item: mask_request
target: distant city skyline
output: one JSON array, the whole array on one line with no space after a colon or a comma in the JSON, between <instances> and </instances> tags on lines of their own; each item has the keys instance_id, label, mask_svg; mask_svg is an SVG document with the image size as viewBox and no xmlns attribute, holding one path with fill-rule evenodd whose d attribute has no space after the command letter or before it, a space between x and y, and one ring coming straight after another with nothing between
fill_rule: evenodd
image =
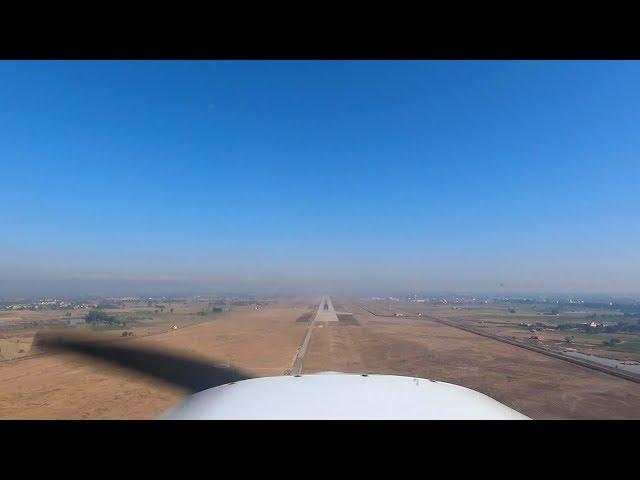
<instances>
[{"instance_id":1,"label":"distant city skyline","mask_svg":"<svg viewBox=\"0 0 640 480\"><path fill-rule=\"evenodd\" d=\"M640 295L640 134L640 62L603 62L440 62L24 62L2 61L0 69L0 295L33 295L241 291L302 294L431 291Z\"/></svg>"}]
</instances>

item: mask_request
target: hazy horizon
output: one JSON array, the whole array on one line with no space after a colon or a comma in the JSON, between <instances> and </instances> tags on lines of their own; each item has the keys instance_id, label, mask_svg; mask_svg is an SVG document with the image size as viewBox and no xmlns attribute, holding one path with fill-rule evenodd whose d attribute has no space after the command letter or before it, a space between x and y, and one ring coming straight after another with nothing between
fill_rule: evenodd
<instances>
[{"instance_id":1,"label":"hazy horizon","mask_svg":"<svg viewBox=\"0 0 640 480\"><path fill-rule=\"evenodd\" d=\"M430 291L640 295L640 134L640 64L636 62L76 62L22 62L0 61L0 297L18 295L120 294L221 291L305 294Z\"/></svg>"},{"instance_id":2,"label":"hazy horizon","mask_svg":"<svg viewBox=\"0 0 640 480\"><path fill-rule=\"evenodd\" d=\"M457 281L453 279L448 282L415 282L409 285L405 277L395 283L391 277L359 282L354 278L347 278L340 282L322 281L326 276L311 281L302 275L297 278L280 278L272 276L261 280L257 278L242 279L225 277L218 280L209 280L190 277L141 277L98 275L61 277L57 276L13 275L7 278L0 278L0 299L4 297L91 296L178 296L244 294L271 296L295 295L304 296L326 293L341 296L359 296L408 294L412 293L442 295L447 294L496 296L501 295L564 295L577 297L594 296L626 297L640 299L640 293L631 290L596 288L580 288L552 287L550 281L538 288L506 284L492 286L485 288L465 288L461 285L470 285L474 282Z\"/></svg>"}]
</instances>

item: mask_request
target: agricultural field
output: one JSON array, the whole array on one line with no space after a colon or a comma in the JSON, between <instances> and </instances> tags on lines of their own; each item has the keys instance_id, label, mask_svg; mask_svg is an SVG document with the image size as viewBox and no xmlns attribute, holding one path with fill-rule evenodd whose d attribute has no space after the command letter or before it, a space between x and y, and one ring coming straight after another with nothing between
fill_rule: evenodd
<instances>
[{"instance_id":1,"label":"agricultural field","mask_svg":"<svg viewBox=\"0 0 640 480\"><path fill-rule=\"evenodd\" d=\"M38 311L24 310L12 312L0 311L0 362L30 356L33 339L35 333L42 330L51 331L90 331L114 337L123 336L147 336L167 331L175 325L180 328L210 321L231 310L246 310L252 307L248 305L231 305L231 302L218 305L211 301L199 301L190 300L179 302L171 302L164 304L148 304L148 302L128 303L116 308L106 308L75 310L44 310ZM86 316L95 311L109 321L86 322Z\"/></svg>"}]
</instances>

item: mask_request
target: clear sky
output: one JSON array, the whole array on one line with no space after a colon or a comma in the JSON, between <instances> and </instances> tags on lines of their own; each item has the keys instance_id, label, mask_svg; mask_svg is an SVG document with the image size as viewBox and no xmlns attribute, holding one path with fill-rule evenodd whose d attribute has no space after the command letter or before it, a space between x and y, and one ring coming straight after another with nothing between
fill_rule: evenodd
<instances>
[{"instance_id":1,"label":"clear sky","mask_svg":"<svg viewBox=\"0 0 640 480\"><path fill-rule=\"evenodd\" d=\"M275 291L467 291L640 293L640 63L636 62L106 62L5 62L0 62L0 294L112 290L185 291L189 289Z\"/></svg>"}]
</instances>

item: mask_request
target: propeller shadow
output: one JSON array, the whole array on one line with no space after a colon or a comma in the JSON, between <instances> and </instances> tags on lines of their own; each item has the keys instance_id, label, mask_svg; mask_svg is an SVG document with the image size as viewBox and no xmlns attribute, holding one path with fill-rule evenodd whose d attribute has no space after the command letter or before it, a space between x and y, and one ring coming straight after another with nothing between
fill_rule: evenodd
<instances>
[{"instance_id":1,"label":"propeller shadow","mask_svg":"<svg viewBox=\"0 0 640 480\"><path fill-rule=\"evenodd\" d=\"M113 364L153 377L183 388L193 393L229 383L254 378L240 370L229 366L210 363L183 355L145 346L116 344L85 335L38 332L34 339L34 346L42 352L53 353L59 353L63 352L77 354L96 360Z\"/></svg>"}]
</instances>

